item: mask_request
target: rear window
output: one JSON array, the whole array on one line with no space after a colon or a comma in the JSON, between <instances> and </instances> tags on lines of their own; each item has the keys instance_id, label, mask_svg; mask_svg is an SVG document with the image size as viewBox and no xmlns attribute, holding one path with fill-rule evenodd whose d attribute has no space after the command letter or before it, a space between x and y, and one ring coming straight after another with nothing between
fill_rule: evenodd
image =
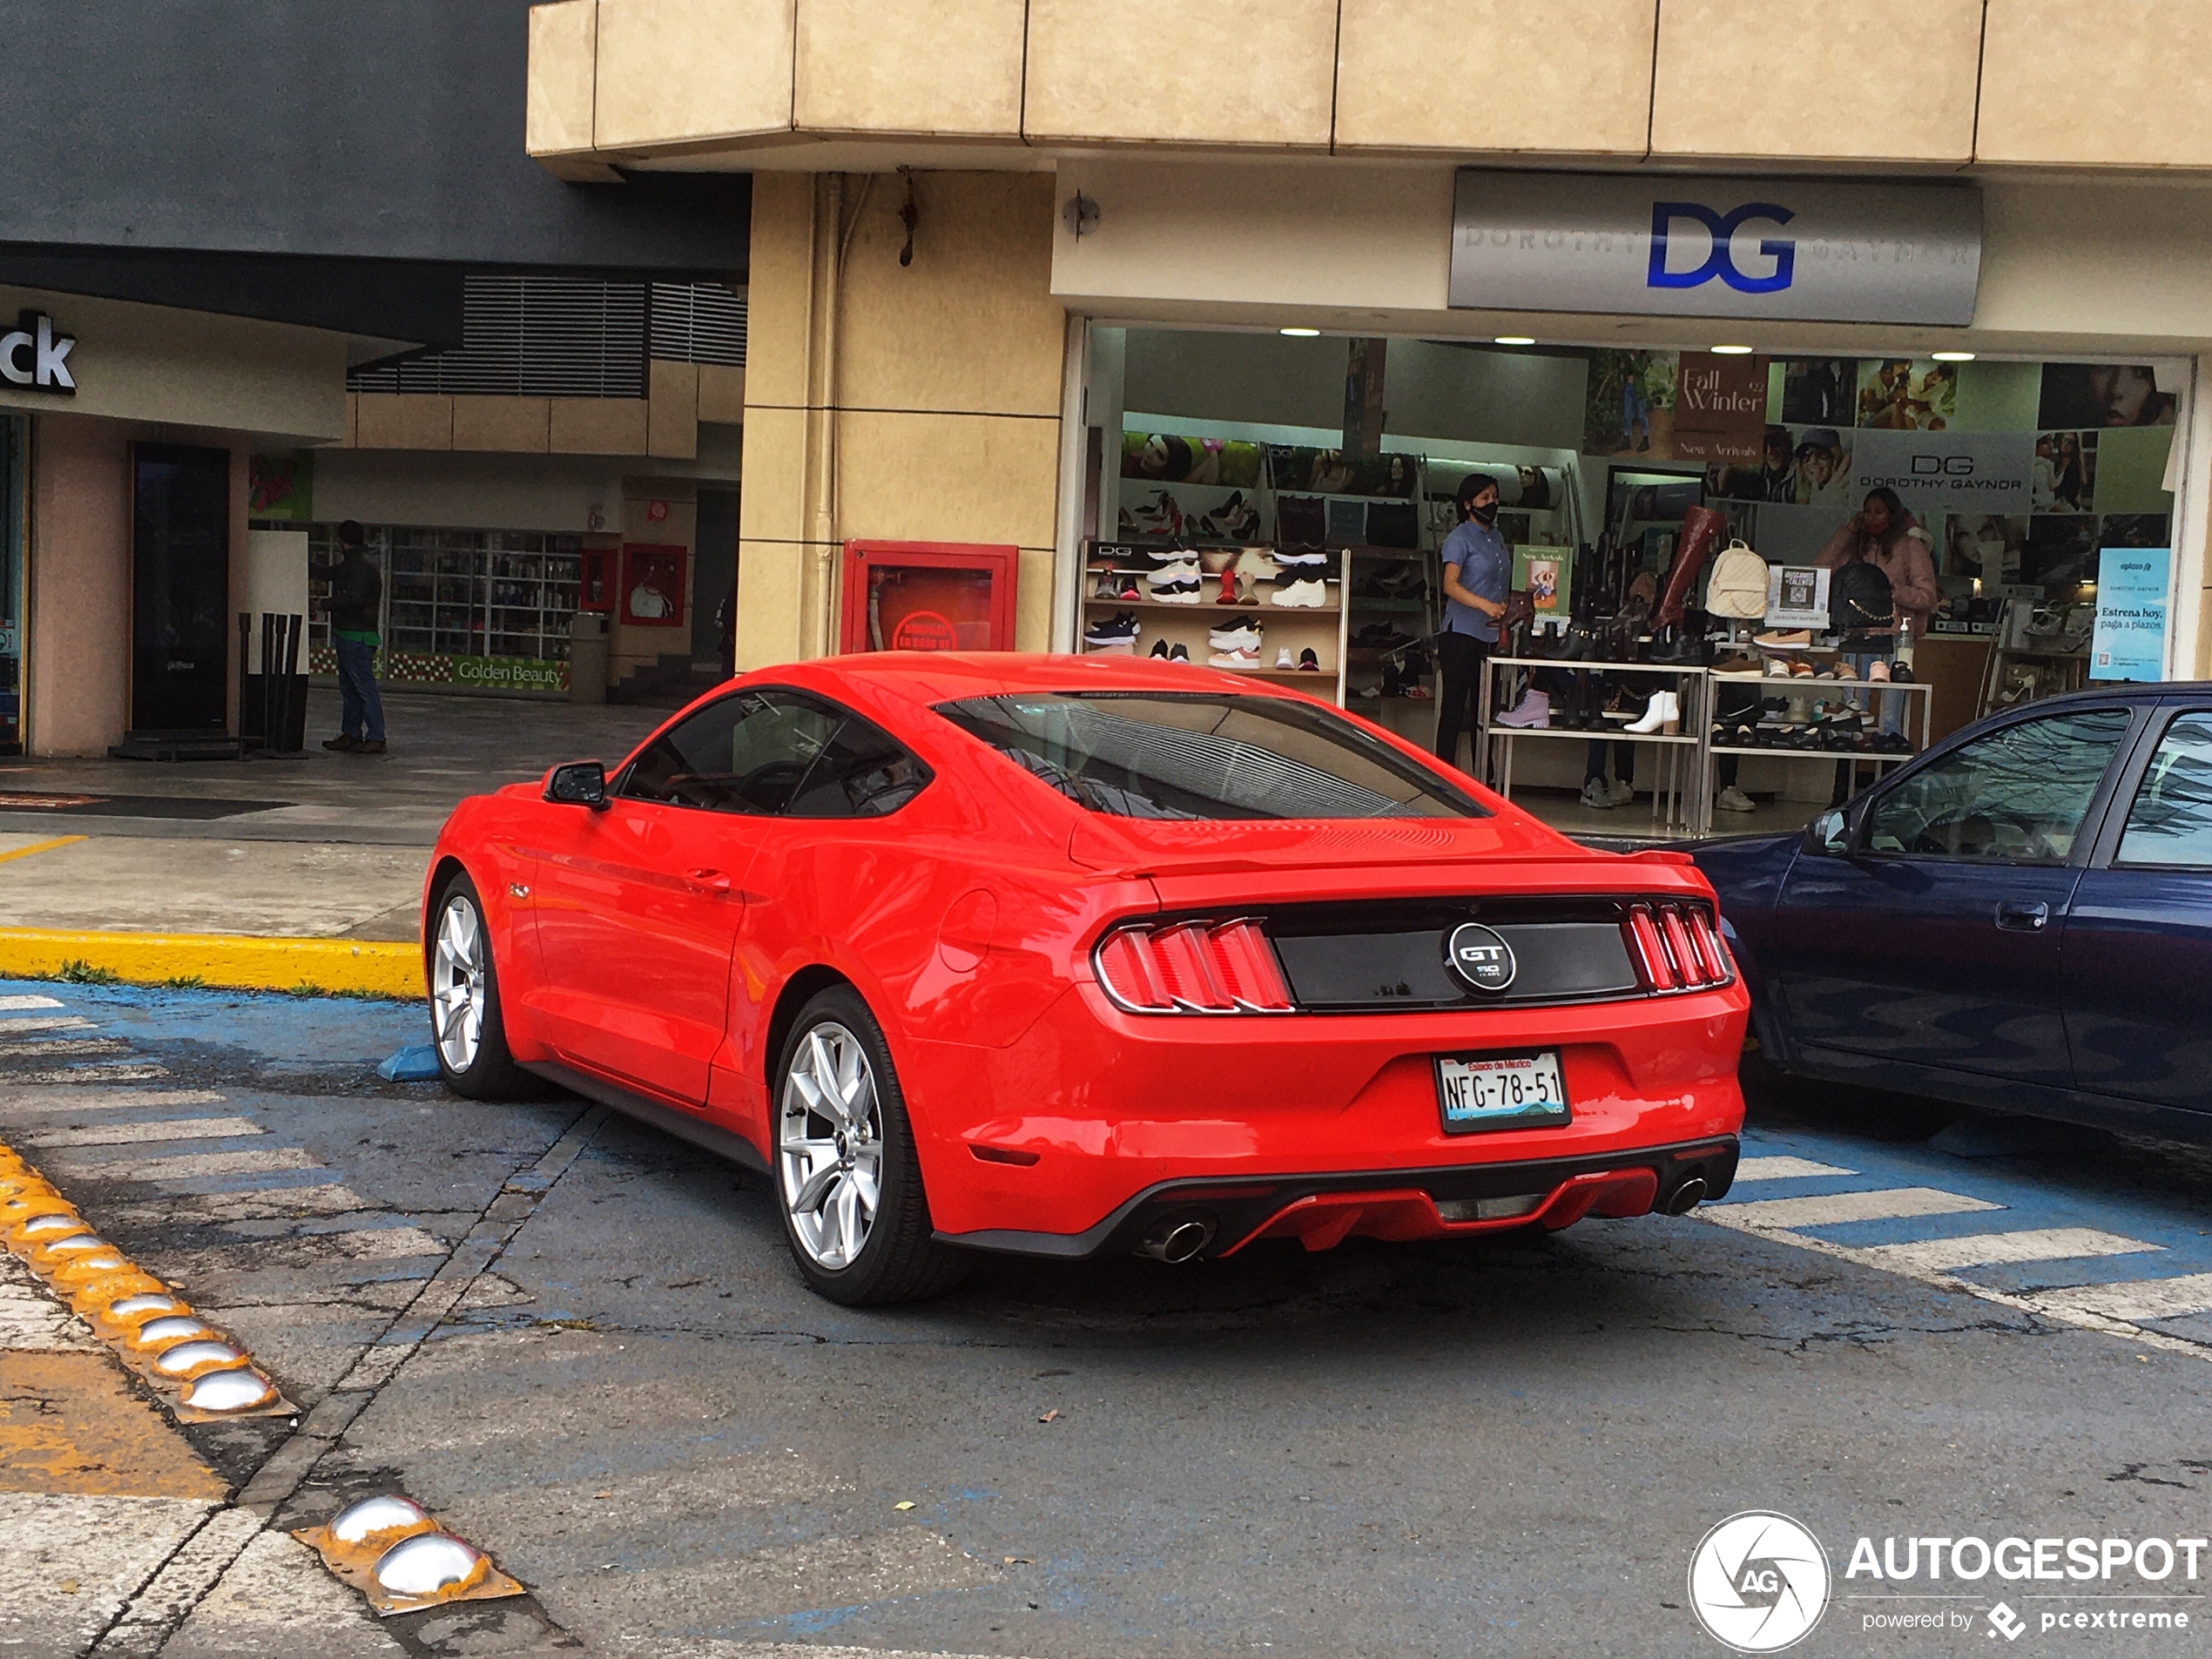
<instances>
[{"instance_id":1,"label":"rear window","mask_svg":"<svg viewBox=\"0 0 2212 1659\"><path fill-rule=\"evenodd\" d=\"M973 698L938 705L935 711L1087 809L1112 816L1177 819L1285 819L1489 816L1488 811L1471 795L1324 708L1299 702L1220 693L1041 692Z\"/></svg>"}]
</instances>

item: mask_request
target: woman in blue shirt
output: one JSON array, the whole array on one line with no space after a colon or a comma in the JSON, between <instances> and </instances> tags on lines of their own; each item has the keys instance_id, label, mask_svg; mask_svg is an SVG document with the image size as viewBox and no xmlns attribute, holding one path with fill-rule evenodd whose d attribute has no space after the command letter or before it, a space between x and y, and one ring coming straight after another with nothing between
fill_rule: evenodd
<instances>
[{"instance_id":1,"label":"woman in blue shirt","mask_svg":"<svg viewBox=\"0 0 2212 1659\"><path fill-rule=\"evenodd\" d=\"M1447 537L1440 550L1445 601L1443 626L1436 639L1441 679L1436 752L1456 767L1461 735L1474 732L1478 752L1470 774L1483 774L1475 711L1487 656L1497 642L1499 620L1505 612L1512 571L1512 551L1494 527L1501 497L1496 481L1485 473L1470 473L1462 479L1454 496L1461 522Z\"/></svg>"}]
</instances>

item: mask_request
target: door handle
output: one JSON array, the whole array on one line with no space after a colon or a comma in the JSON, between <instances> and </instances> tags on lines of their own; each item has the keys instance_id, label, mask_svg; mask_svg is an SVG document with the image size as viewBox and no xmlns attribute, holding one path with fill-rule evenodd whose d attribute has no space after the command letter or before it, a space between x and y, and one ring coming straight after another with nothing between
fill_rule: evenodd
<instances>
[{"instance_id":1,"label":"door handle","mask_svg":"<svg viewBox=\"0 0 2212 1659\"><path fill-rule=\"evenodd\" d=\"M732 891L732 880L727 873L713 868L699 868L686 872L686 879L691 885L716 896L725 896Z\"/></svg>"},{"instance_id":2,"label":"door handle","mask_svg":"<svg viewBox=\"0 0 2212 1659\"><path fill-rule=\"evenodd\" d=\"M2040 932L2048 924L2049 907L2045 901L2000 900L1996 909L1996 927L2006 931Z\"/></svg>"}]
</instances>

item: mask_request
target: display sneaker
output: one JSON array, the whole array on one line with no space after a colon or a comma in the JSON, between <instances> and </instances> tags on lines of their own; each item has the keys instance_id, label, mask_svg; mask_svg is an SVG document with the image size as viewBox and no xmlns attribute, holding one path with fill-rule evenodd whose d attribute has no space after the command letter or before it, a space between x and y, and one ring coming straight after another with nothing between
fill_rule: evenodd
<instances>
[{"instance_id":1,"label":"display sneaker","mask_svg":"<svg viewBox=\"0 0 2212 1659\"><path fill-rule=\"evenodd\" d=\"M1305 671L1320 671L1320 665L1316 651L1312 648L1306 648L1300 652L1298 664L1298 670Z\"/></svg>"},{"instance_id":2,"label":"display sneaker","mask_svg":"<svg viewBox=\"0 0 2212 1659\"><path fill-rule=\"evenodd\" d=\"M1801 650L1811 646L1813 637L1810 630L1777 631L1755 637L1753 643L1760 648L1771 651Z\"/></svg>"},{"instance_id":3,"label":"display sneaker","mask_svg":"<svg viewBox=\"0 0 2212 1659\"><path fill-rule=\"evenodd\" d=\"M1092 624L1087 628L1084 637L1086 644L1095 649L1116 649L1131 651L1143 630L1132 612L1122 611L1106 620Z\"/></svg>"},{"instance_id":4,"label":"display sneaker","mask_svg":"<svg viewBox=\"0 0 2212 1659\"><path fill-rule=\"evenodd\" d=\"M1271 561L1280 571L1301 574L1318 574L1328 569L1332 562L1330 554L1319 551L1303 553L1278 551L1271 555Z\"/></svg>"},{"instance_id":5,"label":"display sneaker","mask_svg":"<svg viewBox=\"0 0 2212 1659\"><path fill-rule=\"evenodd\" d=\"M1715 798L1714 806L1722 810L1737 813L1749 813L1756 810L1756 803L1733 784L1722 789Z\"/></svg>"},{"instance_id":6,"label":"display sneaker","mask_svg":"<svg viewBox=\"0 0 2212 1659\"><path fill-rule=\"evenodd\" d=\"M1166 638L1157 639L1149 655L1151 658L1166 659L1170 657L1170 645Z\"/></svg>"},{"instance_id":7,"label":"display sneaker","mask_svg":"<svg viewBox=\"0 0 2212 1659\"><path fill-rule=\"evenodd\" d=\"M1528 690L1512 709L1495 717L1495 724L1504 726L1526 728L1548 726L1550 719L1549 695L1541 690Z\"/></svg>"},{"instance_id":8,"label":"display sneaker","mask_svg":"<svg viewBox=\"0 0 2212 1659\"><path fill-rule=\"evenodd\" d=\"M1264 625L1255 618L1240 618L1233 622L1210 629L1209 644L1217 650L1258 650L1264 635Z\"/></svg>"},{"instance_id":9,"label":"display sneaker","mask_svg":"<svg viewBox=\"0 0 2212 1659\"><path fill-rule=\"evenodd\" d=\"M1606 781L1602 779L1586 779L1579 802L1585 809L1598 810L1612 810L1615 805Z\"/></svg>"},{"instance_id":10,"label":"display sneaker","mask_svg":"<svg viewBox=\"0 0 2212 1659\"><path fill-rule=\"evenodd\" d=\"M1321 608L1326 604L1326 584L1318 577L1309 578L1278 579L1271 602L1278 607L1293 608Z\"/></svg>"},{"instance_id":11,"label":"display sneaker","mask_svg":"<svg viewBox=\"0 0 2212 1659\"><path fill-rule=\"evenodd\" d=\"M1188 648L1183 644L1177 641L1170 649L1168 653L1169 659L1172 662L1187 664L1191 660Z\"/></svg>"},{"instance_id":12,"label":"display sneaker","mask_svg":"<svg viewBox=\"0 0 2212 1659\"><path fill-rule=\"evenodd\" d=\"M1278 671L1294 671L1296 664L1290 648L1285 646L1279 648L1273 667Z\"/></svg>"},{"instance_id":13,"label":"display sneaker","mask_svg":"<svg viewBox=\"0 0 2212 1659\"><path fill-rule=\"evenodd\" d=\"M1256 647L1241 649L1217 650L1209 658L1210 664L1217 668L1234 670L1256 670L1260 664L1259 652Z\"/></svg>"},{"instance_id":14,"label":"display sneaker","mask_svg":"<svg viewBox=\"0 0 2212 1659\"><path fill-rule=\"evenodd\" d=\"M1714 676L1723 678L1757 678L1764 672L1764 665L1757 658L1738 652L1719 659L1711 665L1710 671Z\"/></svg>"},{"instance_id":15,"label":"display sneaker","mask_svg":"<svg viewBox=\"0 0 2212 1659\"><path fill-rule=\"evenodd\" d=\"M1155 577L1150 580L1148 597L1153 604L1197 604L1204 602L1203 583L1197 576L1165 581Z\"/></svg>"}]
</instances>

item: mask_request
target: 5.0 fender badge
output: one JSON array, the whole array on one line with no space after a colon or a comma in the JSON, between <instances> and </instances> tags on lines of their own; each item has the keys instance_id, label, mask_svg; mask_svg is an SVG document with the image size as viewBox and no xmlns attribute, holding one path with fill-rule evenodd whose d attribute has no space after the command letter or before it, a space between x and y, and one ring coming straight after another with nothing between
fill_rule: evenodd
<instances>
[{"instance_id":1,"label":"5.0 fender badge","mask_svg":"<svg viewBox=\"0 0 2212 1659\"><path fill-rule=\"evenodd\" d=\"M1449 934L1445 947L1448 965L1470 988L1487 993L1503 992L1513 983L1518 967L1512 948L1496 931L1483 924L1470 922L1461 924Z\"/></svg>"}]
</instances>

